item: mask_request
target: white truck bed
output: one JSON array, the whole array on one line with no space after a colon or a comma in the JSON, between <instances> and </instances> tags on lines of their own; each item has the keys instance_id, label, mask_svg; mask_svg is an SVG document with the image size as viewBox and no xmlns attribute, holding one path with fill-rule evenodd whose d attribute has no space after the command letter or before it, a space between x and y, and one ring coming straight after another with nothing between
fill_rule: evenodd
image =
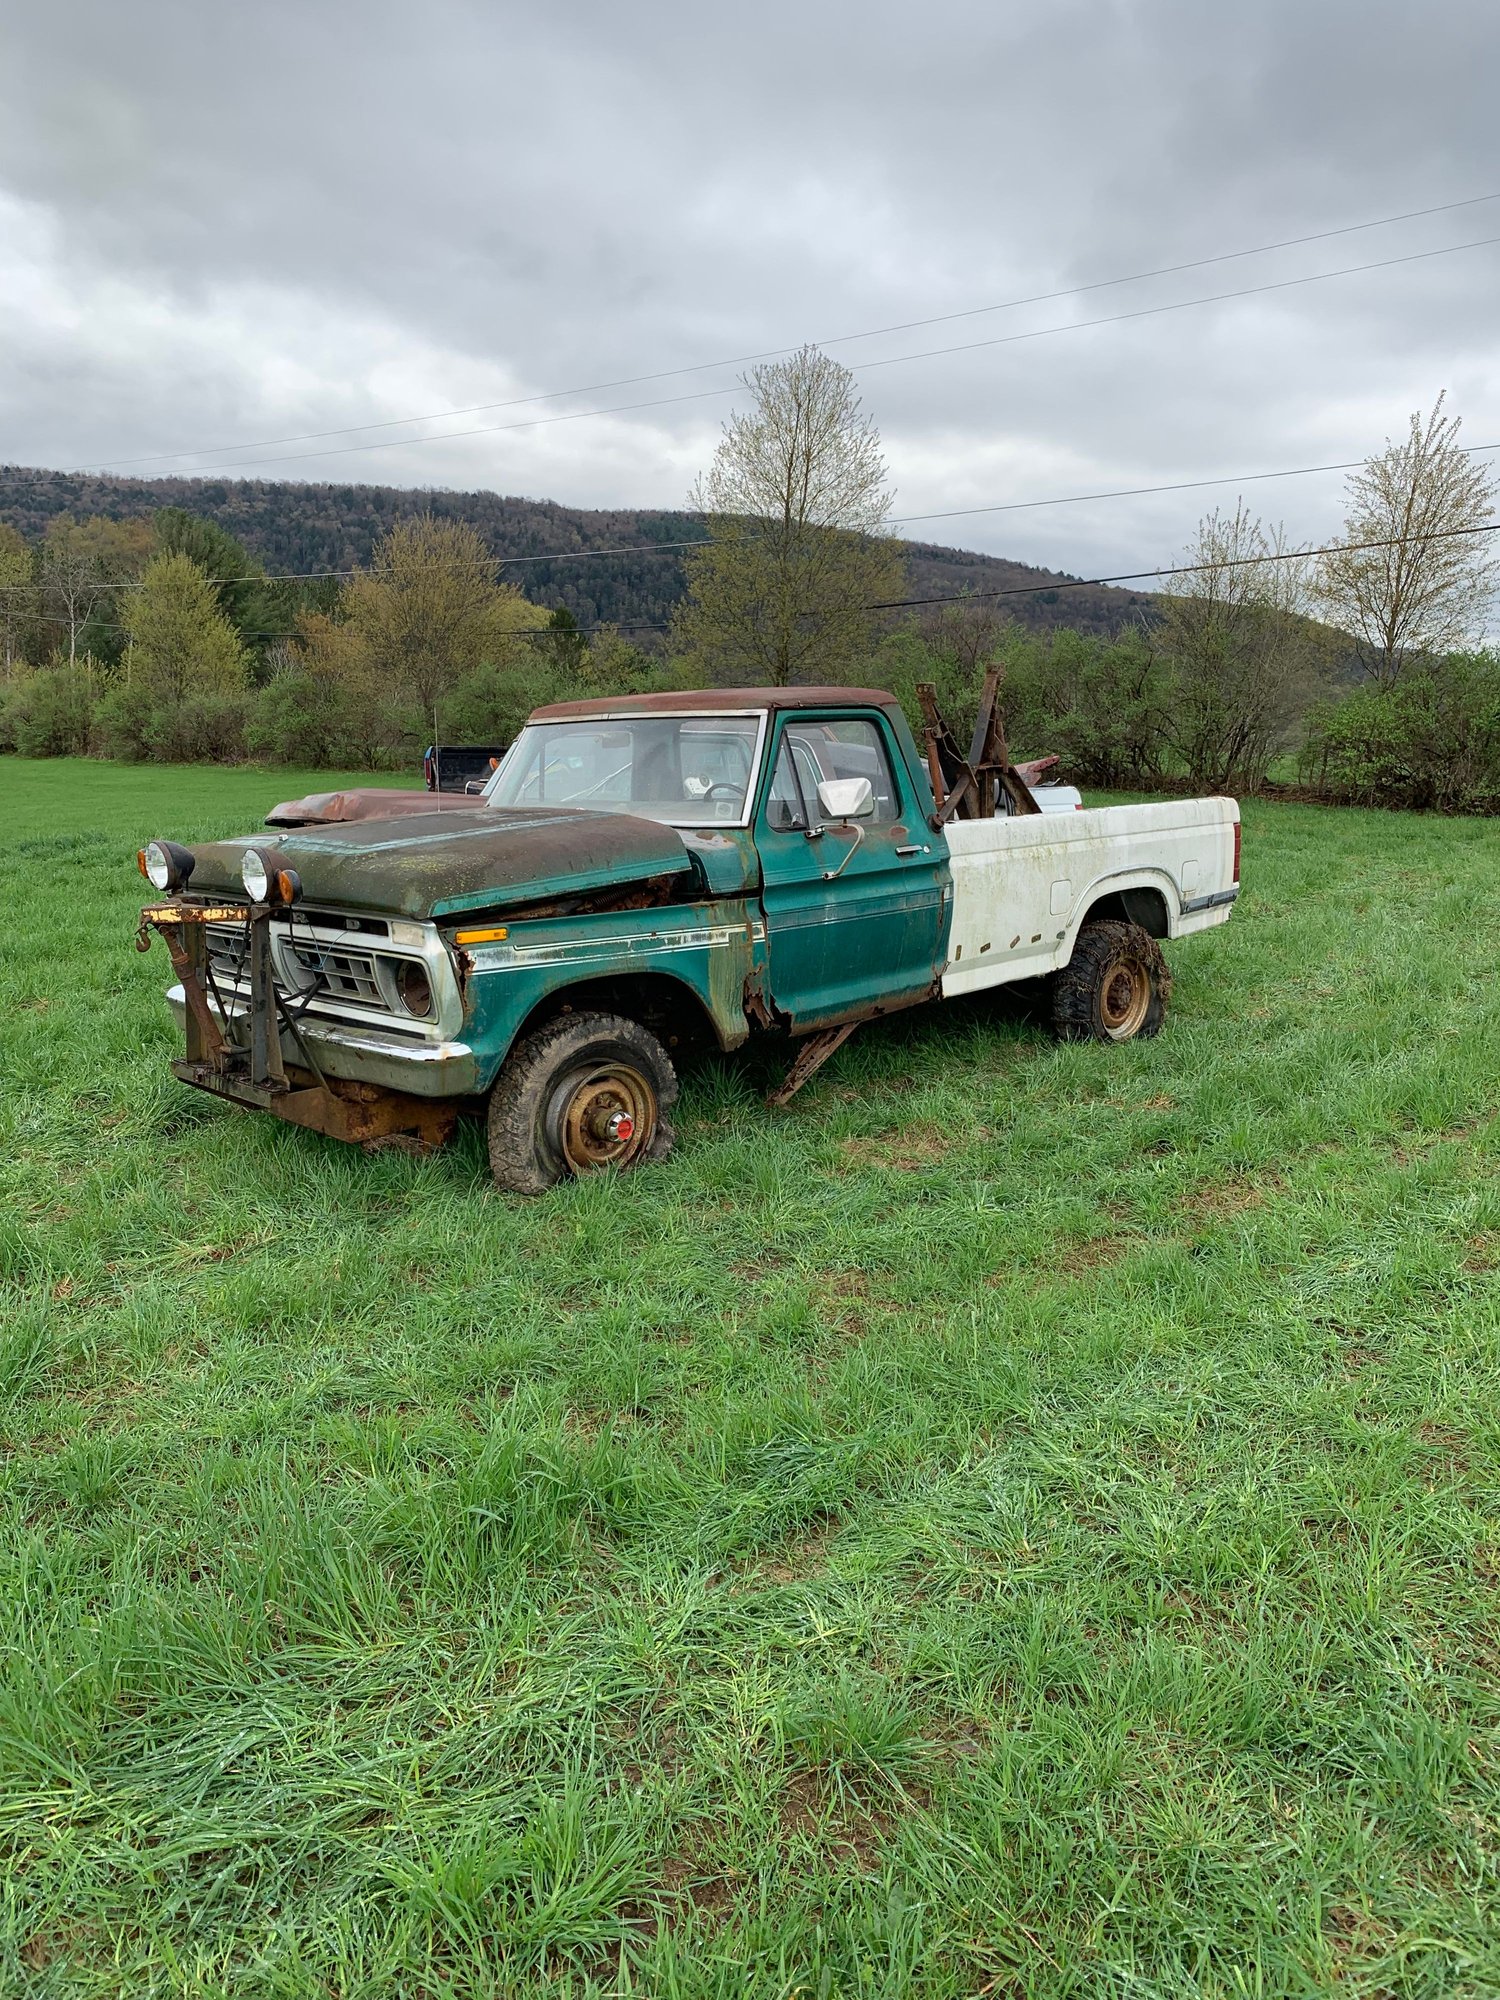
<instances>
[{"instance_id":1,"label":"white truck bed","mask_svg":"<svg viewBox=\"0 0 1500 2000\"><path fill-rule=\"evenodd\" d=\"M1233 799L1213 797L1019 817L951 821L945 829L950 849L954 904L948 962L941 985L945 998L1046 973L1069 962L1078 929L1101 900L1125 896L1125 908L1107 904L1110 914L1127 914L1160 937L1177 938L1225 922L1239 889L1236 878L1238 807Z\"/></svg>"}]
</instances>

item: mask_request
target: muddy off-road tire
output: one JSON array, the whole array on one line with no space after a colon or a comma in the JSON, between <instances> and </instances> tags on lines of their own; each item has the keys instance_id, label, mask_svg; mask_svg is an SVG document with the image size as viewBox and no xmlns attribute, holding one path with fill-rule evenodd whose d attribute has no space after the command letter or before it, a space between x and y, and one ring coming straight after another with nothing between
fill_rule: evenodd
<instances>
[{"instance_id":1,"label":"muddy off-road tire","mask_svg":"<svg viewBox=\"0 0 1500 2000\"><path fill-rule=\"evenodd\" d=\"M1102 919L1085 924L1080 931L1069 964L1054 975L1051 1000L1052 1029L1059 1039L1120 1041L1155 1035L1162 1027L1171 991L1171 978L1158 942L1137 924Z\"/></svg>"},{"instance_id":2,"label":"muddy off-road tire","mask_svg":"<svg viewBox=\"0 0 1500 2000\"><path fill-rule=\"evenodd\" d=\"M677 1096L677 1076L666 1050L651 1032L628 1018L599 1012L561 1015L517 1044L491 1090L488 1113L488 1150L493 1177L502 1188L519 1195L537 1195L561 1180L613 1166L623 1171L668 1156L674 1138L668 1116Z\"/></svg>"}]
</instances>

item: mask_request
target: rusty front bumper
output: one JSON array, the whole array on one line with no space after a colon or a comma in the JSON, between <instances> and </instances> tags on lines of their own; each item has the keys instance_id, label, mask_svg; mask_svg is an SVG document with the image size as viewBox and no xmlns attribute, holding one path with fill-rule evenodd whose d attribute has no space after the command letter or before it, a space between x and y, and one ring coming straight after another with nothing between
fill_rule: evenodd
<instances>
[{"instance_id":1,"label":"rusty front bumper","mask_svg":"<svg viewBox=\"0 0 1500 2000\"><path fill-rule=\"evenodd\" d=\"M405 1141L427 1148L444 1142L456 1124L459 1098L473 1090L473 1051L457 1043L403 1045L394 1037L348 1031L299 1018L275 984L269 941L270 910L264 906L223 905L180 898L143 909L137 946L147 950L153 930L163 939L180 983L167 996L185 1032L186 1055L171 1065L178 1079L245 1108L263 1109L282 1119L354 1144ZM204 940L206 924L248 924L249 1006L224 1001L216 990Z\"/></svg>"}]
</instances>

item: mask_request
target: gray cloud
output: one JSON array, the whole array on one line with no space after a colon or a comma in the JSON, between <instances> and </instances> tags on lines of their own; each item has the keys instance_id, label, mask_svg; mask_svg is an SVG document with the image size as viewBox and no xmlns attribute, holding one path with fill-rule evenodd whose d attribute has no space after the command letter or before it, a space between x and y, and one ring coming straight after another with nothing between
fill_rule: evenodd
<instances>
[{"instance_id":1,"label":"gray cloud","mask_svg":"<svg viewBox=\"0 0 1500 2000\"><path fill-rule=\"evenodd\" d=\"M669 4L551 8L270 0L247 12L162 0L65 0L49 9L9 9L0 103L0 458L103 467L189 445L221 445L529 395L963 309L1499 189L1491 107L1500 25L1492 0L1460 0L1421 13L1388 0L1280 0L1236 10L1179 4L1053 4L1044 9L769 4L733 13ZM1499 245L1295 289L866 372L861 385L885 437L902 513L1360 456L1446 385L1474 443L1500 441ZM322 457L293 456L369 438L242 453L262 475L493 487L581 504L678 504L714 442L729 396L608 417ZM833 348L849 363L1128 311L1500 233L1497 203L1003 314ZM949 522L933 536L1083 571L1168 559L1213 494L1102 503ZM1338 478L1251 488L1256 506L1311 537L1338 519ZM453 429L734 384L735 370L454 423Z\"/></svg>"}]
</instances>

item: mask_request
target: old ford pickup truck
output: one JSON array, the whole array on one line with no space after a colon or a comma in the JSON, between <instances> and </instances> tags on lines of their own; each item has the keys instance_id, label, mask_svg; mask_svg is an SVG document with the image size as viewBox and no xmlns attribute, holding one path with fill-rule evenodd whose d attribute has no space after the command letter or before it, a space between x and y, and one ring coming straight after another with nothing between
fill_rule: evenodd
<instances>
[{"instance_id":1,"label":"old ford pickup truck","mask_svg":"<svg viewBox=\"0 0 1500 2000\"><path fill-rule=\"evenodd\" d=\"M940 807L935 756L922 756L895 697L873 689L806 687L665 694L550 706L535 711L484 790L463 809L311 826L192 847L154 840L139 861L160 898L142 913L141 943L163 937L178 979L167 996L187 1040L174 1072L186 1083L346 1140L441 1143L463 1109L484 1110L492 1172L505 1189L533 1194L568 1176L660 1160L671 1148L676 1055L695 1046L733 1051L761 1030L796 1038L783 1101L861 1021L1012 982L1045 980L1056 1033L1122 1042L1160 1029L1171 986L1160 944L1224 922L1238 893L1240 832L1236 803L1220 798L963 819Z\"/></svg>"}]
</instances>

